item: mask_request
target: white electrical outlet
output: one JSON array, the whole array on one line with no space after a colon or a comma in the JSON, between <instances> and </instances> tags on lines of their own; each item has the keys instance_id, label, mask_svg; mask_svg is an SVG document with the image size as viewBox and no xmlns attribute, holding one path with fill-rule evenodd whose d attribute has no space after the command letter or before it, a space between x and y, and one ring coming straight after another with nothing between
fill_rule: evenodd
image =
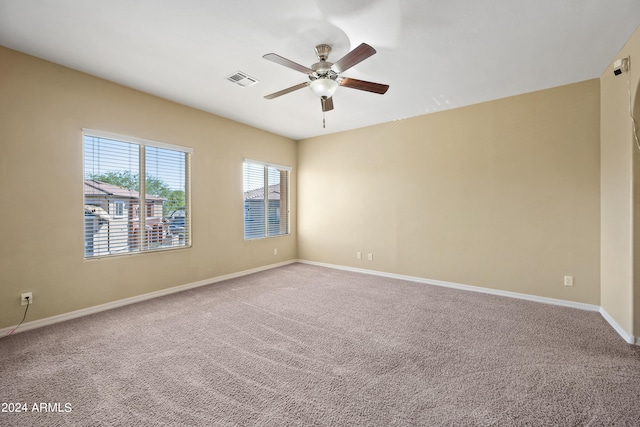
<instances>
[{"instance_id":1,"label":"white electrical outlet","mask_svg":"<svg viewBox=\"0 0 640 427\"><path fill-rule=\"evenodd\" d=\"M33 304L33 296L31 292L27 292L29 293L22 293L21 296L21 305Z\"/></svg>"},{"instance_id":2,"label":"white electrical outlet","mask_svg":"<svg viewBox=\"0 0 640 427\"><path fill-rule=\"evenodd\" d=\"M573 281L574 283L574 279L573 276L564 276L564 286L571 287L573 287L574 286Z\"/></svg>"},{"instance_id":3,"label":"white electrical outlet","mask_svg":"<svg viewBox=\"0 0 640 427\"><path fill-rule=\"evenodd\" d=\"M278 250L276 247L274 250L274 255L278 255Z\"/></svg>"},{"instance_id":4,"label":"white electrical outlet","mask_svg":"<svg viewBox=\"0 0 640 427\"><path fill-rule=\"evenodd\" d=\"M362 253L360 252L356 252L356 258L358 259L362 259Z\"/></svg>"},{"instance_id":5,"label":"white electrical outlet","mask_svg":"<svg viewBox=\"0 0 640 427\"><path fill-rule=\"evenodd\" d=\"M367 259L370 261L374 260L373 259L373 254L371 253L369 253Z\"/></svg>"}]
</instances>

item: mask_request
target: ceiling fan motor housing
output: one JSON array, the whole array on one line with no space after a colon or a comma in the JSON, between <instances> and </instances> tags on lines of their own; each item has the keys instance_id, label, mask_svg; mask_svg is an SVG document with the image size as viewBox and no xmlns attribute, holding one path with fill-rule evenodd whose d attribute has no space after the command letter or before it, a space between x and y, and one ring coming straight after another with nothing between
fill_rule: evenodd
<instances>
[{"instance_id":1,"label":"ceiling fan motor housing","mask_svg":"<svg viewBox=\"0 0 640 427\"><path fill-rule=\"evenodd\" d=\"M326 44L320 44L315 47L315 51L317 56L320 61L326 61L331 50L331 46L330 46Z\"/></svg>"},{"instance_id":2,"label":"ceiling fan motor housing","mask_svg":"<svg viewBox=\"0 0 640 427\"><path fill-rule=\"evenodd\" d=\"M337 74L330 67L334 64L327 61L328 56L331 50L330 46L326 44L320 44L315 47L315 51L319 61L309 67L315 72L309 75L310 80L315 80L319 78L326 78L337 79Z\"/></svg>"}]
</instances>

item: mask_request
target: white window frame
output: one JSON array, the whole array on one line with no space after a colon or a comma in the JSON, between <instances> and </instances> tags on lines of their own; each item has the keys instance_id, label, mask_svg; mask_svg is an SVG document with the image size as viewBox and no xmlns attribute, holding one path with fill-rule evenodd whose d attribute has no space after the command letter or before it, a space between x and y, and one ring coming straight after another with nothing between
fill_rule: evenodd
<instances>
[{"instance_id":1,"label":"white window frame","mask_svg":"<svg viewBox=\"0 0 640 427\"><path fill-rule=\"evenodd\" d=\"M84 150L85 144L85 137L93 137L139 145L139 157L138 174L140 178L139 189L139 201L140 211L138 215L139 229L144 230L146 218L147 206L145 183L146 170L145 147L153 147L175 151L187 154L186 164L185 189L186 221L188 225L186 232L184 245L174 246L166 248L153 248L141 249L132 252L103 255L93 255L87 256L86 249L84 255L85 260L100 259L98 258L126 255L131 255L168 250L176 250L190 248L192 244L191 229L192 231L191 214L191 156L193 153L193 148L160 142L108 132L93 129L83 128L82 133L83 161L83 183L84 181L84 164L86 157Z\"/></svg>"},{"instance_id":2,"label":"white window frame","mask_svg":"<svg viewBox=\"0 0 640 427\"><path fill-rule=\"evenodd\" d=\"M244 196L243 199L243 236L245 241L247 241L286 236L291 234L290 213L290 198L291 176L292 167L261 161L245 158L243 162L243 187L244 185L244 164L251 164L264 167L264 181L265 197L264 210L264 236L247 238L245 232L245 221L246 219L244 213ZM268 212L269 208L268 195L268 168L271 168L287 172L286 199L286 212L283 214L286 215L287 231L288 232L274 235L269 235L269 219ZM280 215L282 215L281 205L278 209L280 209Z\"/></svg>"},{"instance_id":3,"label":"white window frame","mask_svg":"<svg viewBox=\"0 0 640 427\"><path fill-rule=\"evenodd\" d=\"M115 200L113 203L114 210L113 217L116 218L121 218L125 217L125 202L121 200Z\"/></svg>"}]
</instances>

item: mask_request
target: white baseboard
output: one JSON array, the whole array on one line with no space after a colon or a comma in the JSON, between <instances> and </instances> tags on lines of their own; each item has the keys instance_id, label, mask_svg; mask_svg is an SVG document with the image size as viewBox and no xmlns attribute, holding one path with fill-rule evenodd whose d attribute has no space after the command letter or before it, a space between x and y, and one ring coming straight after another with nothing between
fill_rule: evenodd
<instances>
[{"instance_id":1,"label":"white baseboard","mask_svg":"<svg viewBox=\"0 0 640 427\"><path fill-rule=\"evenodd\" d=\"M264 266L199 281L160 290L99 305L28 322L23 324L13 333L15 334L81 317L151 299L223 281L279 267L297 262L295 259L283 262ZM0 337L6 336L15 326L0 329Z\"/></svg>"},{"instance_id":2,"label":"white baseboard","mask_svg":"<svg viewBox=\"0 0 640 427\"><path fill-rule=\"evenodd\" d=\"M589 311L595 311L600 313L603 317L612 327L627 343L631 344L640 345L640 337L636 338L628 333L621 327L617 323L602 307L595 305L538 296L527 294L499 290L436 280L426 279L418 277L402 275L371 270L350 267L332 264L303 260L297 262L313 265L355 272L380 276L445 287L456 289L483 293L514 298L543 303L579 309Z\"/></svg>"},{"instance_id":3,"label":"white baseboard","mask_svg":"<svg viewBox=\"0 0 640 427\"><path fill-rule=\"evenodd\" d=\"M537 302L573 308L590 311L599 311L600 307L595 305L564 300L513 292L456 283L397 274L349 267L304 260L298 260L298 262L313 265L380 276L385 277L409 281L455 289L508 297L513 298Z\"/></svg>"},{"instance_id":4,"label":"white baseboard","mask_svg":"<svg viewBox=\"0 0 640 427\"><path fill-rule=\"evenodd\" d=\"M611 326L627 343L631 344L640 345L640 338L636 341L635 337L627 333L604 309L605 308L600 307L599 312L603 317Z\"/></svg>"}]
</instances>

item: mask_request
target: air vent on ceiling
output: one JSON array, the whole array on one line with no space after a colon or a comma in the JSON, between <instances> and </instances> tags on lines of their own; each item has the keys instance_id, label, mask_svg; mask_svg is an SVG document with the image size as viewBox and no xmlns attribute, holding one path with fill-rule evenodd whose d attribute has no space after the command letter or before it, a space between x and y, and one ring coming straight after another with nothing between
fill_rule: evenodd
<instances>
[{"instance_id":1,"label":"air vent on ceiling","mask_svg":"<svg viewBox=\"0 0 640 427\"><path fill-rule=\"evenodd\" d=\"M226 77L226 79L243 87L247 87L258 83L258 80L240 71L236 71L236 72Z\"/></svg>"}]
</instances>

